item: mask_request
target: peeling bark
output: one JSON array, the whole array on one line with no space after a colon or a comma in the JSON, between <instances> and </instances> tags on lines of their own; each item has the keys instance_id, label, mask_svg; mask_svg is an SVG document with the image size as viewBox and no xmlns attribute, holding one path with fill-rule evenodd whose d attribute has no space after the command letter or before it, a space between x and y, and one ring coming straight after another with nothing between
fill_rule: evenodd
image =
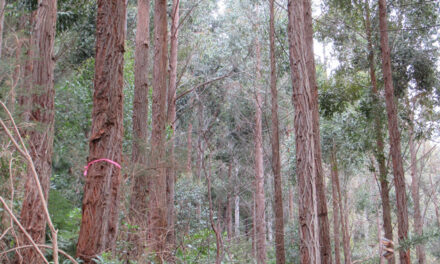
<instances>
[{"instance_id":1,"label":"peeling bark","mask_svg":"<svg viewBox=\"0 0 440 264\"><path fill-rule=\"evenodd\" d=\"M43 203L47 203L49 190L50 179L52 175L52 161L54 130L54 98L55 94L54 85L54 70L55 62L53 58L55 37L55 30L57 7L57 0L40 0L37 9L31 37L29 50L35 50L35 56L28 57L32 64L32 68L28 68L29 82L33 84L33 89L28 91L30 95L27 99L32 109L30 109L29 121L33 122L35 126L25 132L29 137L30 146L29 151L39 178L44 195L46 201L41 201L36 184L32 175L32 171L29 168L26 177L25 193L22 206L21 215L21 223L37 244L44 244L47 219L44 214ZM26 249L21 251L22 259L15 259L19 262L26 263L42 263L40 258L34 249ZM22 241L28 241L23 236Z\"/></svg>"}]
</instances>

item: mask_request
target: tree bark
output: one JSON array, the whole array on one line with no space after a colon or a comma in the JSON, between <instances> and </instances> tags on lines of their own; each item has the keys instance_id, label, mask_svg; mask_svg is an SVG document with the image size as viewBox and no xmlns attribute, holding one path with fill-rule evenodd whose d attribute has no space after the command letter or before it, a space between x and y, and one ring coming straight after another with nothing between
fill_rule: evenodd
<instances>
[{"instance_id":1,"label":"tree bark","mask_svg":"<svg viewBox=\"0 0 440 264\"><path fill-rule=\"evenodd\" d=\"M226 215L226 227L228 240L230 241L233 235L232 226L232 199L231 192L229 191L232 185L231 181L232 177L232 162L230 162L228 166L228 192L227 196Z\"/></svg>"},{"instance_id":2,"label":"tree bark","mask_svg":"<svg viewBox=\"0 0 440 264\"><path fill-rule=\"evenodd\" d=\"M289 188L289 199L288 197L289 201L289 220L292 221L294 220L294 201L293 186L290 185Z\"/></svg>"},{"instance_id":3,"label":"tree bark","mask_svg":"<svg viewBox=\"0 0 440 264\"><path fill-rule=\"evenodd\" d=\"M390 52L387 27L387 11L386 0L379 0L379 16L380 36L382 59L382 64L385 88L386 105L388 120L388 126L390 141L390 151L392 159L394 179L396 194L398 217L398 232L399 242L402 242L408 238L408 218L407 203L403 165L401 150L400 134L398 126L397 111L394 94L391 65ZM402 250L399 251L400 262L406 264L410 264L410 251L408 248L406 251Z\"/></svg>"},{"instance_id":4,"label":"tree bark","mask_svg":"<svg viewBox=\"0 0 440 264\"><path fill-rule=\"evenodd\" d=\"M2 46L3 40L4 22L5 8L6 0L0 0L0 59L2 56Z\"/></svg>"},{"instance_id":5,"label":"tree bark","mask_svg":"<svg viewBox=\"0 0 440 264\"><path fill-rule=\"evenodd\" d=\"M339 176L337 161L337 152L335 144L333 142L333 146L331 156L332 176L333 182L333 186L335 190L336 202L335 206L340 207L336 209L340 212L339 213L343 240L344 260L346 264L351 264L350 240L348 232L348 226L347 219L344 213L345 211L342 202L342 197L340 189ZM337 231L338 235L338 248L339 246L339 230L338 230L334 230L335 234ZM336 251L336 236L335 238L335 253ZM338 254L337 258L339 258L339 254ZM339 252L339 247L337 251ZM333 216L336 217L338 216ZM339 261L341 260L336 260Z\"/></svg>"},{"instance_id":6,"label":"tree bark","mask_svg":"<svg viewBox=\"0 0 440 264\"><path fill-rule=\"evenodd\" d=\"M237 239L239 239L240 235L240 202L239 189L237 183L234 187L234 237ZM236 169L236 182L238 182L238 166Z\"/></svg>"},{"instance_id":7,"label":"tree bark","mask_svg":"<svg viewBox=\"0 0 440 264\"><path fill-rule=\"evenodd\" d=\"M43 203L47 203L48 197L50 180L52 173L52 160L54 129L54 98L55 94L54 85L54 70L55 62L53 58L55 37L55 30L57 7L57 0L40 0L38 3L38 8L36 13L35 22L30 41L30 49L35 50L35 57L30 57L33 67L28 69L34 89L29 90L30 94L29 100L32 107L29 120L35 124L35 127L27 130L30 144L30 154L35 166L44 195L45 201L41 200L39 195L37 186L32 175L32 171L28 169L26 178L25 193L22 206L21 215L21 223L37 244L44 244L47 218L46 220L43 208ZM41 259L34 249L26 249L21 252L22 257L22 263L41 263ZM23 236L23 242L27 240Z\"/></svg>"},{"instance_id":8,"label":"tree bark","mask_svg":"<svg viewBox=\"0 0 440 264\"><path fill-rule=\"evenodd\" d=\"M255 152L255 210L256 232L257 264L262 264L266 263L266 234L265 211L264 175L263 152L262 117L262 98L261 98L259 82L261 81L261 47L259 41L256 39L256 81L257 83L255 89L255 128L254 132Z\"/></svg>"},{"instance_id":9,"label":"tree bark","mask_svg":"<svg viewBox=\"0 0 440 264\"><path fill-rule=\"evenodd\" d=\"M284 221L283 202L282 187L281 166L279 146L279 128L278 107L277 84L277 73L276 64L275 43L274 6L274 0L270 0L270 55L271 75L270 79L271 95L271 121L272 121L271 125L272 135L271 139L272 151L272 168L274 176L274 180L275 222L275 237L276 259L276 264L283 264L286 262L285 257L284 234Z\"/></svg>"},{"instance_id":10,"label":"tree bark","mask_svg":"<svg viewBox=\"0 0 440 264\"><path fill-rule=\"evenodd\" d=\"M155 36L154 52L153 85L152 121L153 125L151 137L150 169L148 208L147 227L148 225L147 242L150 253L155 254L156 261L159 263L164 263L164 254L166 250L166 242L168 222L167 221L167 189L165 151L165 143L166 137L165 130L166 114L165 110L167 93L167 38L167 0L155 0L154 23L155 27L154 38Z\"/></svg>"},{"instance_id":11,"label":"tree bark","mask_svg":"<svg viewBox=\"0 0 440 264\"><path fill-rule=\"evenodd\" d=\"M315 154L313 106L312 100L313 96L313 90L310 85L306 63L306 57L307 51L306 47L305 34L304 11L302 2L298 1L289 0L288 5L288 25L289 55L293 88L293 102L295 110L294 122L295 126L297 171L299 199L300 252L301 263L321 263L319 246L318 223L317 216L316 177Z\"/></svg>"},{"instance_id":12,"label":"tree bark","mask_svg":"<svg viewBox=\"0 0 440 264\"><path fill-rule=\"evenodd\" d=\"M123 114L123 79L124 51L126 16L126 0L115 0L111 1L97 0L98 7L97 20L95 72L91 136L89 142L89 152L88 163L103 158L111 160L120 164L122 160ZM101 161L93 164L89 167L84 188L84 194L82 210L82 219L77 248L77 256L87 263L93 263L92 259L105 251L114 250L118 225L119 188L121 180L120 169L108 162Z\"/></svg>"},{"instance_id":13,"label":"tree bark","mask_svg":"<svg viewBox=\"0 0 440 264\"><path fill-rule=\"evenodd\" d=\"M413 199L414 205L414 231L417 236L423 236L423 223L420 204L419 185L418 167L417 160L417 152L415 144L416 144L414 128L414 113L409 102L407 106L410 112L409 117L409 144L411 164L410 170L412 182L411 185L411 191ZM423 244L417 244L416 247L416 254L419 264L424 264L426 261L426 256Z\"/></svg>"},{"instance_id":14,"label":"tree bark","mask_svg":"<svg viewBox=\"0 0 440 264\"><path fill-rule=\"evenodd\" d=\"M133 140L132 151L133 175L134 177L133 182L129 216L132 224L139 227L139 230L132 230L133 234L130 236L130 240L135 244L133 249L130 253L131 258L138 259L145 249L146 233L147 197L148 193L147 188L148 177L147 164L147 151L146 147L148 130L148 91L149 47L149 32L150 10L150 0L138 0L137 28L136 33L135 68L135 82L133 102Z\"/></svg>"},{"instance_id":15,"label":"tree bark","mask_svg":"<svg viewBox=\"0 0 440 264\"><path fill-rule=\"evenodd\" d=\"M311 99L313 120L313 133L315 150L314 159L315 157L316 180L316 189L318 213L319 235L320 249L321 263L326 264L332 264L330 230L328 216L326 193L322 164L322 155L320 139L319 113L318 96L318 88L316 80L316 72L313 45L313 27L311 3L311 0L303 0L305 29L305 40L307 51L306 62L309 80L310 88L312 91L312 95Z\"/></svg>"},{"instance_id":16,"label":"tree bark","mask_svg":"<svg viewBox=\"0 0 440 264\"><path fill-rule=\"evenodd\" d=\"M331 161L331 169L332 189L333 211L333 225L334 239L335 261L336 264L340 264L341 263L340 254L340 229L339 214L340 216L339 207L339 200L337 188L338 183L338 170L335 158L332 152Z\"/></svg>"},{"instance_id":17,"label":"tree bark","mask_svg":"<svg viewBox=\"0 0 440 264\"><path fill-rule=\"evenodd\" d=\"M389 184L387 178L387 172L384 148L384 143L382 131L381 111L379 101L380 96L378 90L375 69L376 66L372 41L371 30L370 8L367 0L365 2L365 12L366 10L365 24L368 46L369 55L368 56L370 72L370 77L372 88L372 96L374 108L374 126L376 141L376 146L375 157L379 166L379 180L381 188L380 189L381 198L383 214L383 221L385 237L391 241L393 240L393 235L391 219L391 211L389 193ZM388 263L392 264L396 262L394 256L388 259Z\"/></svg>"},{"instance_id":18,"label":"tree bark","mask_svg":"<svg viewBox=\"0 0 440 264\"><path fill-rule=\"evenodd\" d=\"M168 143L168 153L169 165L166 169L167 191L167 215L168 231L167 235L168 247L170 251L173 251L175 243L175 224L174 201L175 191L174 193L176 173L174 154L174 140L176 113L176 98L178 51L178 46L179 6L180 0L173 0L172 8L171 21L170 53L169 62L169 74L167 119L167 124L171 130L171 137Z\"/></svg>"},{"instance_id":19,"label":"tree bark","mask_svg":"<svg viewBox=\"0 0 440 264\"><path fill-rule=\"evenodd\" d=\"M192 125L190 122L188 126L187 137L187 158L186 171L188 176L192 174Z\"/></svg>"}]
</instances>

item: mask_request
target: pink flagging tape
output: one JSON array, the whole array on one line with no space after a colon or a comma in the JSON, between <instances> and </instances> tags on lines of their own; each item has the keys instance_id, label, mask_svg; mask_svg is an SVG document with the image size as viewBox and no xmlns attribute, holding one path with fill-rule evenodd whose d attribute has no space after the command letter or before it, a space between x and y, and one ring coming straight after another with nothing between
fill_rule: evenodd
<instances>
[{"instance_id":1,"label":"pink flagging tape","mask_svg":"<svg viewBox=\"0 0 440 264\"><path fill-rule=\"evenodd\" d=\"M104 159L100 159L94 160L88 163L88 165L84 167L85 171L84 172L84 176L88 175L87 174L88 168L93 164L98 162L103 161L110 163L114 165L120 169L121 169L121 165L116 162L109 159L103 158Z\"/></svg>"}]
</instances>

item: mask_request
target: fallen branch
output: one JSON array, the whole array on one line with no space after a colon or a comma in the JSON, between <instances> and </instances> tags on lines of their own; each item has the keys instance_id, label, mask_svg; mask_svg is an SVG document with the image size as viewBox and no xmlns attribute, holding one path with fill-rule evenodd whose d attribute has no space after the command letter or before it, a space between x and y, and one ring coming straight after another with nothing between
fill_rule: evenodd
<instances>
[{"instance_id":1,"label":"fallen branch","mask_svg":"<svg viewBox=\"0 0 440 264\"><path fill-rule=\"evenodd\" d=\"M22 245L24 246L19 246L8 250L3 252L0 252L0 256L16 250L23 249L27 248L34 247L33 245ZM65 256L68 259L74 264L79 264L76 260L67 253L64 251L60 249L58 249L58 252ZM43 248L52 249L52 247L51 245L47 245L37 244L38 247Z\"/></svg>"},{"instance_id":2,"label":"fallen branch","mask_svg":"<svg viewBox=\"0 0 440 264\"><path fill-rule=\"evenodd\" d=\"M39 195L47 221L52 236L53 254L53 260L54 264L59 264L58 258L58 254L57 231L54 226L51 219L41 185L32 159L28 151L20 134L13 118L10 112L4 103L0 101L0 103L4 109L12 123L15 132L20 141L21 147L17 142L9 129L0 117L0 123L6 133L16 148L20 153L27 161L29 166L30 166L35 183L36 183Z\"/></svg>"},{"instance_id":3,"label":"fallen branch","mask_svg":"<svg viewBox=\"0 0 440 264\"><path fill-rule=\"evenodd\" d=\"M0 201L3 205L6 210L14 221L19 227L26 237L27 238L38 253L43 259L46 264L50 264L49 263L42 252L29 234L21 224L12 212L10 208L8 206L3 198L3 197L0 196Z\"/></svg>"}]
</instances>

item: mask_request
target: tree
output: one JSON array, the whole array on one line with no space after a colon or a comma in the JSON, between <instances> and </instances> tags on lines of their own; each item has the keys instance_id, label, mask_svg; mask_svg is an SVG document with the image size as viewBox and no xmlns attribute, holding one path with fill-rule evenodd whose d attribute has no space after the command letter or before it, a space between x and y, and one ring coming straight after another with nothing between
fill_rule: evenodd
<instances>
[{"instance_id":1,"label":"tree","mask_svg":"<svg viewBox=\"0 0 440 264\"><path fill-rule=\"evenodd\" d=\"M145 233L146 223L145 219L147 211L147 184L148 180L147 161L147 150L145 146L147 142L148 126L147 122L148 116L148 93L149 89L148 84L149 56L149 41L150 4L150 0L138 0L138 8L136 38L135 63L135 72L134 74L135 82L133 102L133 134L132 159L134 170L134 174L130 206L130 219L133 225L139 226L139 232L134 231L130 240L136 243L131 255L136 259L144 250L146 237Z\"/></svg>"},{"instance_id":2,"label":"tree","mask_svg":"<svg viewBox=\"0 0 440 264\"><path fill-rule=\"evenodd\" d=\"M39 0L37 12L36 10L35 22L30 41L30 47L35 53L35 57L31 58L32 64L32 69L31 69L33 88L30 92L30 103L32 107L29 121L34 122L34 127L26 131L31 145L30 152L46 201L42 201L39 196L37 186L32 176L32 172L29 168L26 177L25 193L21 213L21 223L37 244L44 244L47 218L44 214L43 203L47 203L49 190L50 179L52 175L52 161L54 130L54 98L55 94L54 85L54 68L55 64L54 57L55 29L56 22L57 4L57 0ZM37 252L32 249L27 249L21 252L22 259L17 258L16 262L31 263L40 263L41 259L37 256Z\"/></svg>"},{"instance_id":3,"label":"tree","mask_svg":"<svg viewBox=\"0 0 440 264\"><path fill-rule=\"evenodd\" d=\"M319 121L318 90L316 78L316 72L313 45L313 26L311 4L311 0L303 0L304 12L305 34L305 45L307 49L307 53L306 62L310 87L312 91L312 95L311 100L312 100L313 122L313 133L315 150L314 159L315 157L316 180L316 190L318 213L320 252L322 263L332 263L331 252L330 230L329 226L326 193L325 185L322 166L322 157L320 136Z\"/></svg>"},{"instance_id":4,"label":"tree","mask_svg":"<svg viewBox=\"0 0 440 264\"><path fill-rule=\"evenodd\" d=\"M301 263L320 263L319 242L319 237L317 233L317 210L316 187L315 144L313 134L314 129L313 120L313 91L310 85L306 63L307 49L306 50L305 32L304 9L302 2L289 0L288 5L288 26L289 56L291 71L291 75L293 90L293 96L292 100L295 108L295 115L294 120L296 144L296 166L299 195L299 217L300 235L301 239L300 244Z\"/></svg>"},{"instance_id":5,"label":"tree","mask_svg":"<svg viewBox=\"0 0 440 264\"><path fill-rule=\"evenodd\" d=\"M4 22L5 8L6 0L0 0L0 59L2 55L2 46L3 40Z\"/></svg>"},{"instance_id":6,"label":"tree","mask_svg":"<svg viewBox=\"0 0 440 264\"><path fill-rule=\"evenodd\" d=\"M259 40L256 40L256 75L255 98L255 126L254 131L255 153L255 222L254 229L256 232L255 244L256 242L257 263L262 264L266 263L266 233L265 210L264 174L263 153L262 119L262 103L263 103L261 95L259 82L261 81L261 48Z\"/></svg>"},{"instance_id":7,"label":"tree","mask_svg":"<svg viewBox=\"0 0 440 264\"><path fill-rule=\"evenodd\" d=\"M122 160L123 112L123 61L126 21L126 0L115 0L109 1L97 0L98 8L96 30L96 50L92 121L91 135L89 141L89 147L88 168L84 190L81 225L77 247L77 256L87 263L93 263L92 258L108 250L113 250L115 246L119 215L118 209L119 199L119 190L121 179L120 169L111 161L120 164ZM96 162L101 159L109 159L107 160Z\"/></svg>"},{"instance_id":8,"label":"tree","mask_svg":"<svg viewBox=\"0 0 440 264\"><path fill-rule=\"evenodd\" d=\"M389 193L389 184L387 178L387 171L384 147L384 142L383 138L381 113L382 111L379 99L380 97L378 89L375 68L376 68L375 57L373 48L370 15L369 1L367 0L365 2L365 21L364 19L365 28L368 44L368 56L371 87L371 93L373 105L374 117L374 125L376 144L375 156L379 167L379 177L382 207L383 213L383 224L385 233L385 237L391 241L393 240L393 236L391 218L391 211ZM388 259L388 263L394 263L395 259L394 256Z\"/></svg>"},{"instance_id":9,"label":"tree","mask_svg":"<svg viewBox=\"0 0 440 264\"><path fill-rule=\"evenodd\" d=\"M278 108L277 77L275 46L275 33L274 0L270 0L270 57L271 73L270 77L271 99L271 121L272 119L271 127L272 135L271 139L272 151L272 167L274 178L275 214L275 243L277 264L285 264L284 231L284 223L283 200L282 187L281 166L279 144L279 131Z\"/></svg>"},{"instance_id":10,"label":"tree","mask_svg":"<svg viewBox=\"0 0 440 264\"><path fill-rule=\"evenodd\" d=\"M171 137L169 141L168 156L170 165L166 168L167 188L167 206L168 210L167 214L168 230L168 241L170 249L174 248L175 240L175 228L174 199L174 190L176 174L176 166L174 158L174 151L175 137L174 137L176 122L176 100L177 78L178 41L179 23L179 11L180 0L173 0L172 8L171 25L170 51L169 64L169 77L167 111L167 125L171 130Z\"/></svg>"},{"instance_id":11,"label":"tree","mask_svg":"<svg viewBox=\"0 0 440 264\"><path fill-rule=\"evenodd\" d=\"M149 165L150 173L150 179L148 183L148 208L149 212L147 218L147 241L150 254L154 252L156 260L161 264L164 260L165 256L167 231L167 194L166 190L167 184L166 178L165 145L166 136L165 132L166 114L165 110L167 91L167 68L167 51L168 47L167 42L167 0L156 0L154 12L154 58L153 75L152 120L153 126L150 140L151 144L151 148Z\"/></svg>"},{"instance_id":12,"label":"tree","mask_svg":"<svg viewBox=\"0 0 440 264\"><path fill-rule=\"evenodd\" d=\"M379 15L380 37L382 60L382 66L385 88L385 97L388 122L388 126L390 141L390 151L392 159L394 180L396 195L398 214L398 232L399 242L402 242L408 238L408 214L405 182L402 157L401 149L400 134L398 126L397 113L397 109L394 96L394 89L393 85L391 65L390 50L388 41L387 14L386 0L379 0ZM410 250L401 249L399 252L400 262L403 263L410 263Z\"/></svg>"}]
</instances>

